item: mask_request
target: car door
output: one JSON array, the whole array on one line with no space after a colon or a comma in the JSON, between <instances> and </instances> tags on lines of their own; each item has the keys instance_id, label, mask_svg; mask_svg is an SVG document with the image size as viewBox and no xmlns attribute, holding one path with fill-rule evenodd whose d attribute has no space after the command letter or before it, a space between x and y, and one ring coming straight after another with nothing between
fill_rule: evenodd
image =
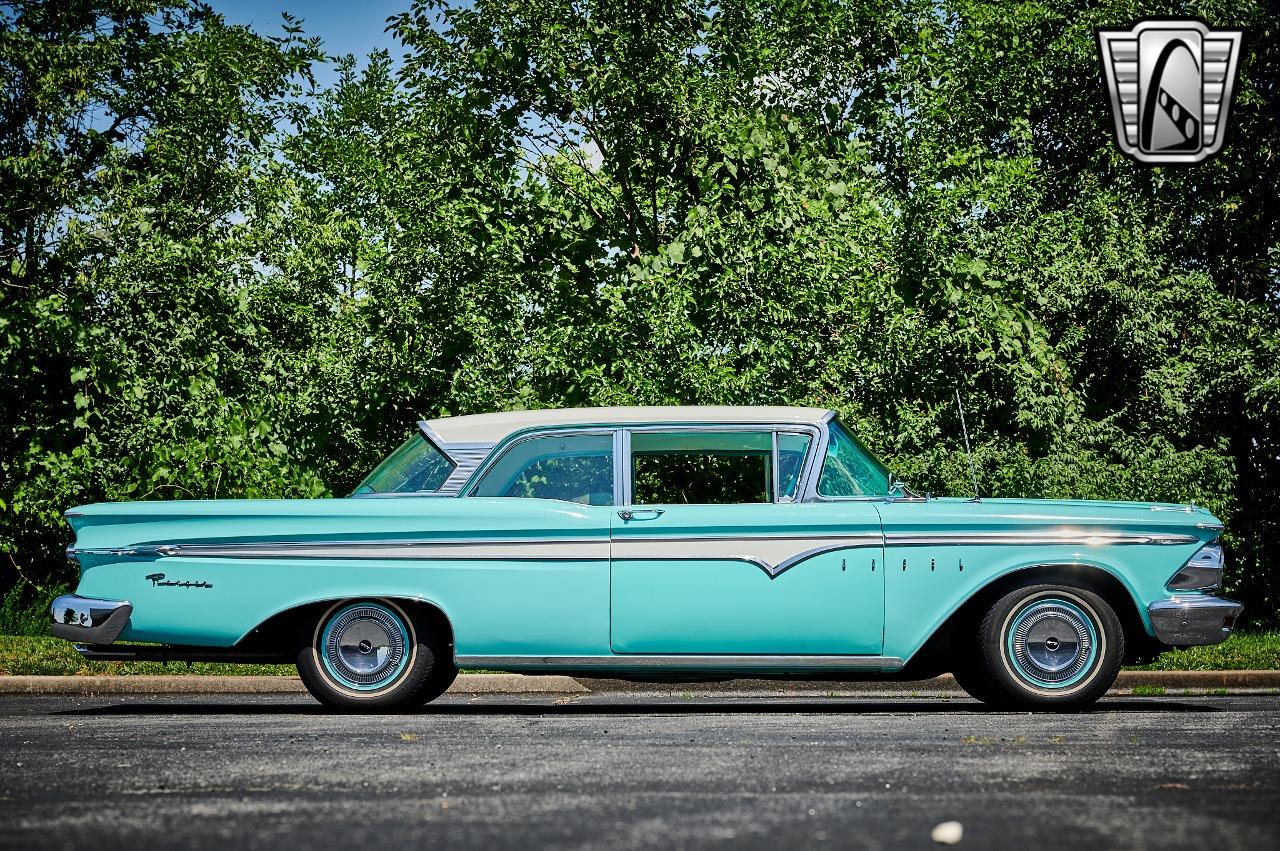
<instances>
[{"instance_id":1,"label":"car door","mask_svg":"<svg viewBox=\"0 0 1280 851\"><path fill-rule=\"evenodd\" d=\"M564 429L520 437L496 452L495 459L482 468L466 495L467 511L457 513L458 533L483 541L470 548L475 553L447 597L461 624L456 636L458 657L471 657L469 664L484 666L483 656L517 657L594 656L608 653L609 526L615 515L614 431Z\"/></svg>"},{"instance_id":2,"label":"car door","mask_svg":"<svg viewBox=\"0 0 1280 851\"><path fill-rule=\"evenodd\" d=\"M611 522L610 644L617 654L878 655L883 647L884 578L880 519L869 502L792 503L800 464L817 434L746 428L668 428L624 431L623 501Z\"/></svg>"}]
</instances>

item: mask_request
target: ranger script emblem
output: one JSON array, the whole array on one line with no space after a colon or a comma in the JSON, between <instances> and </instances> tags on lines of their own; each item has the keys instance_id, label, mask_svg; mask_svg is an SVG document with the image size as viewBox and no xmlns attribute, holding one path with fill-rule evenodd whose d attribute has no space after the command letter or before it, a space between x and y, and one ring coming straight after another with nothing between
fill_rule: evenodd
<instances>
[{"instance_id":1,"label":"ranger script emblem","mask_svg":"<svg viewBox=\"0 0 1280 851\"><path fill-rule=\"evenodd\" d=\"M1109 91L1117 141L1122 152L1145 164L1197 163L1218 152L1224 144L1228 114L1243 35L1241 30L1212 30L1198 20L1144 20L1129 29L1101 28L1096 31L1103 73Z\"/></svg>"}]
</instances>

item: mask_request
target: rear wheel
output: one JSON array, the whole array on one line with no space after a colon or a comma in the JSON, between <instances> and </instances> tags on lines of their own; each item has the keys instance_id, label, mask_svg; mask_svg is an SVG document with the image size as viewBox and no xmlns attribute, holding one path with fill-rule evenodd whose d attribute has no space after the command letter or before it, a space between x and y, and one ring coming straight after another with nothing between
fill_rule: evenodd
<instances>
[{"instance_id":1,"label":"rear wheel","mask_svg":"<svg viewBox=\"0 0 1280 851\"><path fill-rule=\"evenodd\" d=\"M326 706L351 711L390 711L413 708L443 694L456 675L447 643L420 619L414 619L397 604L386 599L341 602L329 608L308 631L297 658L298 671L309 692Z\"/></svg>"},{"instance_id":2,"label":"rear wheel","mask_svg":"<svg viewBox=\"0 0 1280 851\"><path fill-rule=\"evenodd\" d=\"M975 697L990 704L1025 708L1076 709L1095 702L1114 682L1124 655L1124 633L1115 611L1104 599L1089 589L1068 585L1028 584L1008 592L990 608L979 627L976 653L969 665L957 664L957 681Z\"/></svg>"}]
</instances>

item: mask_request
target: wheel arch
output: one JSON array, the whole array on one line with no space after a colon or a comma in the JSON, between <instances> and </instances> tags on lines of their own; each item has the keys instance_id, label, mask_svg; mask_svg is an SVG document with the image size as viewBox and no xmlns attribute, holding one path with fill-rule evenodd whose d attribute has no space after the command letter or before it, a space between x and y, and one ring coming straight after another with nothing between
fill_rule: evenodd
<instances>
[{"instance_id":1,"label":"wheel arch","mask_svg":"<svg viewBox=\"0 0 1280 851\"><path fill-rule=\"evenodd\" d=\"M941 671L950 670L946 664L955 651L954 639L967 634L973 635L986 611L1001 597L1014 588L1030 581L1051 583L1056 581L1083 585L1101 596L1115 612L1124 632L1127 650L1125 662L1149 655L1154 640L1147 630L1139 603L1130 587L1111 569L1097 563L1065 562L1029 564L996 575L975 590L949 614L917 651L910 656L904 667Z\"/></svg>"},{"instance_id":2,"label":"wheel arch","mask_svg":"<svg viewBox=\"0 0 1280 851\"><path fill-rule=\"evenodd\" d=\"M395 603L416 620L420 619L431 627L442 631L452 656L454 652L456 634L451 620L443 607L433 601L418 597L389 594L363 594L358 596L336 595L294 604L273 613L247 632L234 646L241 648L293 649L303 628L313 623L335 604L359 600L382 600Z\"/></svg>"}]
</instances>

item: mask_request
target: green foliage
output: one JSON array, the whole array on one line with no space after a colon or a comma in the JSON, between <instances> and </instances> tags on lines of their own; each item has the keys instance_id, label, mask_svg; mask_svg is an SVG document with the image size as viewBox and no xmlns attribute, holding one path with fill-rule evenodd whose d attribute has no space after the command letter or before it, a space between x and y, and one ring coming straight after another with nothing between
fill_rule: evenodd
<instances>
[{"instance_id":1,"label":"green foliage","mask_svg":"<svg viewBox=\"0 0 1280 851\"><path fill-rule=\"evenodd\" d=\"M230 676L296 676L296 668L292 665L213 663L112 662L86 662L67 641L46 636L22 635L11 635L0 633L0 675L185 675Z\"/></svg>"},{"instance_id":2,"label":"green foliage","mask_svg":"<svg viewBox=\"0 0 1280 851\"><path fill-rule=\"evenodd\" d=\"M1227 520L1232 586L1257 620L1273 620L1280 600L1280 344L1276 2L1194 2L1178 10L1249 29L1228 147L1211 162L1188 168L1143 168L1120 156L1112 141L1091 28L1171 11L1135 2L1034 2L587 0L423 0L389 21L406 55L339 59L337 83L318 91L309 82L320 49L287 18L281 37L261 36L186 1L12 3L0 22L0 314L0 548L39 583L71 581L59 552L69 539L59 513L75 503L103 500L345 493L424 416L524 407L634 403L793 403L831 406L914 487L961 494L970 489L952 394L963 392L983 494L1197 501Z\"/></svg>"},{"instance_id":3,"label":"green foliage","mask_svg":"<svg viewBox=\"0 0 1280 851\"><path fill-rule=\"evenodd\" d=\"M29 636L47 636L49 632L50 608L55 597L68 591L67 586L59 585L39 586L32 588L19 583L8 589L0 600L0 635Z\"/></svg>"},{"instance_id":4,"label":"green foliage","mask_svg":"<svg viewBox=\"0 0 1280 851\"><path fill-rule=\"evenodd\" d=\"M1134 667L1139 670L1275 670L1280 669L1280 633L1272 631L1256 632L1237 632L1221 644L1173 650L1164 653L1152 664Z\"/></svg>"}]
</instances>

